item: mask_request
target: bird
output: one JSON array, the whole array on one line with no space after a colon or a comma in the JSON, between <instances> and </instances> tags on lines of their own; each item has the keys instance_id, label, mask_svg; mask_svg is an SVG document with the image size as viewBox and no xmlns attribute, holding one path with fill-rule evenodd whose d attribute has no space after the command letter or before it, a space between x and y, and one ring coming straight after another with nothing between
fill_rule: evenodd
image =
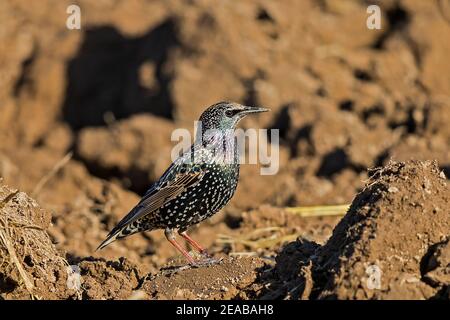
<instances>
[{"instance_id":1,"label":"bird","mask_svg":"<svg viewBox=\"0 0 450 320\"><path fill-rule=\"evenodd\" d=\"M212 216L223 208L232 198L238 185L240 164L236 138L234 131L239 121L247 115L270 111L266 108L248 106L233 102L223 101L210 106L202 113L197 124L197 132L193 143L190 148L175 159L159 179L155 181L134 208L113 228L102 243L98 246L97 250L102 249L114 241L131 235L140 232L163 229L166 239L186 258L190 265L198 265L203 261L214 261L204 248L187 234L187 229ZM187 241L196 250L200 253L203 259L195 261L189 254L176 240L175 232Z\"/></svg>"}]
</instances>

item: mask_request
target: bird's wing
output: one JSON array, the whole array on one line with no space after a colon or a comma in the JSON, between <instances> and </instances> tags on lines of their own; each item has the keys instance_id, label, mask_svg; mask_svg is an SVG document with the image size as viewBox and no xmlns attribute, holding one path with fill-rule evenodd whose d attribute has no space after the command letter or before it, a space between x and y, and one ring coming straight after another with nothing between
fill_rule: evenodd
<instances>
[{"instance_id":1,"label":"bird's wing","mask_svg":"<svg viewBox=\"0 0 450 320\"><path fill-rule=\"evenodd\" d=\"M186 190L186 189L195 185L201 180L205 173L203 170L200 170L199 165L186 165L182 160L177 162L173 163L159 181L150 188L141 200L130 212L130 213L121 220L115 229L119 229L158 209L171 200L179 195Z\"/></svg>"},{"instance_id":2,"label":"bird's wing","mask_svg":"<svg viewBox=\"0 0 450 320\"><path fill-rule=\"evenodd\" d=\"M198 156L203 160L204 151L196 149L192 147L192 149L173 162L170 166L157 182L156 181L146 193L138 204L114 227L103 242L98 246L97 250L102 249L115 240L125 228L135 221L147 215L151 214L168 202L184 192L188 188L194 186L200 182L207 171L204 162L196 163L192 163Z\"/></svg>"}]
</instances>

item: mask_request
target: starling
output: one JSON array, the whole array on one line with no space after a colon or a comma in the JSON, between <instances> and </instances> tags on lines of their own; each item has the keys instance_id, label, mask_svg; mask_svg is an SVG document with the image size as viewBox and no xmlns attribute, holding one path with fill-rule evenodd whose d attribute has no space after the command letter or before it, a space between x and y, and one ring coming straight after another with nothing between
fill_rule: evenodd
<instances>
[{"instance_id":1,"label":"starling","mask_svg":"<svg viewBox=\"0 0 450 320\"><path fill-rule=\"evenodd\" d=\"M204 111L200 117L195 140L190 149L174 161L160 178L153 184L140 201L112 230L96 250L101 249L116 240L138 232L164 229L167 240L184 255L191 265L197 264L188 253L175 239L174 229L188 242L207 259L208 255L206 251L186 233L187 228L210 217L226 205L232 197L236 189L239 176L239 158L234 130L238 122L248 114L269 111L264 108L246 106L229 102L221 102L211 106Z\"/></svg>"}]
</instances>

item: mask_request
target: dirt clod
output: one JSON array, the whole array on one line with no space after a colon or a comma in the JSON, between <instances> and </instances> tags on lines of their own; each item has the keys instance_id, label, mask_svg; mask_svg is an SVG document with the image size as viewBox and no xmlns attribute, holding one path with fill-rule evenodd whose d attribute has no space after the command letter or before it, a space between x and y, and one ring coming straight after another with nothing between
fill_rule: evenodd
<instances>
[{"instance_id":1,"label":"dirt clod","mask_svg":"<svg viewBox=\"0 0 450 320\"><path fill-rule=\"evenodd\" d=\"M447 181L440 176L440 171L436 162L428 162L408 161L410 162L391 163L387 166L374 171L364 190L357 195L345 217L337 225L332 236L317 254L316 277L324 286L318 298L359 299L428 299L434 297L446 284L445 271L448 266L446 259L446 244L440 242L450 234L449 208L450 190ZM430 274L424 278L423 263ZM398 192L392 193L392 188L396 188ZM434 251L430 258L430 250Z\"/></svg>"},{"instance_id":2,"label":"dirt clod","mask_svg":"<svg viewBox=\"0 0 450 320\"><path fill-rule=\"evenodd\" d=\"M74 292L67 289L66 283L67 275L66 271L67 263L56 249L46 231L50 224L50 213L40 208L38 204L24 193L10 188L4 185L0 185L0 285L0 296L4 299L64 299L70 297Z\"/></svg>"},{"instance_id":3,"label":"dirt clod","mask_svg":"<svg viewBox=\"0 0 450 320\"><path fill-rule=\"evenodd\" d=\"M209 267L191 268L183 271L165 275L161 274L146 280L143 284L143 288L153 299L231 299L236 298L245 299L246 295L245 290L256 281L258 274L258 270L264 266L264 261L254 258L228 258L219 263Z\"/></svg>"}]
</instances>

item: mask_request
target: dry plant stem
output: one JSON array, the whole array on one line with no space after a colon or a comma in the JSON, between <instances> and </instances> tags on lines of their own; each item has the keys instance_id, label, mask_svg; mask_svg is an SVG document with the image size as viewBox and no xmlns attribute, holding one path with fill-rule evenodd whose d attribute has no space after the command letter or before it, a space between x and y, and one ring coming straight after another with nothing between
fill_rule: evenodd
<instances>
[{"instance_id":1,"label":"dry plant stem","mask_svg":"<svg viewBox=\"0 0 450 320\"><path fill-rule=\"evenodd\" d=\"M1 229L0 230L0 239L3 245L7 248L8 252L11 257L12 261L17 268L18 271L23 281L28 292L31 294L34 287L34 286L31 281L30 281L26 272L23 268L17 257L17 255L12 245L6 232L3 228ZM1 218L0 221L2 221Z\"/></svg>"},{"instance_id":2,"label":"dry plant stem","mask_svg":"<svg viewBox=\"0 0 450 320\"><path fill-rule=\"evenodd\" d=\"M450 12L450 4L448 1L444 0L438 0L438 4L439 10L443 18L446 22L450 24L450 13L446 13L449 12Z\"/></svg>"},{"instance_id":3,"label":"dry plant stem","mask_svg":"<svg viewBox=\"0 0 450 320\"><path fill-rule=\"evenodd\" d=\"M21 277L28 292L32 295L32 291L34 286L20 262L18 258L15 250L11 243L10 239L8 235L8 230L9 228L7 222L3 220L0 215L0 223L1 221L0 230L0 240L2 244L7 250L10 256L12 261L16 267ZM1 210L18 192L17 190L6 197L5 199L1 201L0 206Z\"/></svg>"},{"instance_id":4,"label":"dry plant stem","mask_svg":"<svg viewBox=\"0 0 450 320\"><path fill-rule=\"evenodd\" d=\"M268 227L254 230L246 236L237 238L226 235L220 234L217 242L219 243L232 245L238 243L242 244L250 248L254 249L272 247L283 242L296 240L295 239L302 234L290 234L282 236L278 236L274 235L256 240L249 240L253 237L261 233L280 230L280 227ZM303 217L337 216L344 215L347 211L350 205L348 203L343 205L312 206L296 207L291 207L285 208L286 212L302 216Z\"/></svg>"},{"instance_id":5,"label":"dry plant stem","mask_svg":"<svg viewBox=\"0 0 450 320\"><path fill-rule=\"evenodd\" d=\"M43 177L41 179L38 183L33 190L31 194L31 197L35 198L39 194L42 189L55 174L63 167L69 162L72 157L73 153L69 152L57 163L55 165L50 171L49 173L48 173Z\"/></svg>"},{"instance_id":6,"label":"dry plant stem","mask_svg":"<svg viewBox=\"0 0 450 320\"><path fill-rule=\"evenodd\" d=\"M338 205L316 206L292 207L284 208L287 212L299 215L303 217L331 216L337 216L344 215L347 211L350 205L351 204L346 204L342 205Z\"/></svg>"},{"instance_id":7,"label":"dry plant stem","mask_svg":"<svg viewBox=\"0 0 450 320\"><path fill-rule=\"evenodd\" d=\"M2 209L16 194L20 191L18 190L17 190L13 192L6 197L2 200L0 202L0 209Z\"/></svg>"}]
</instances>

